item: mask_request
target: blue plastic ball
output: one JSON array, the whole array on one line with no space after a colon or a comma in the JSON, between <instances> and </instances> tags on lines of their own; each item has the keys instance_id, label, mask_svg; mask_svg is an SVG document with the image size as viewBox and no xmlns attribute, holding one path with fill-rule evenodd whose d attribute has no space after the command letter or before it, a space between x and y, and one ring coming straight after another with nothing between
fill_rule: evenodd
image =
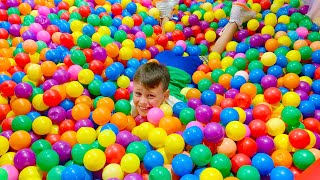
<instances>
[{"instance_id":1,"label":"blue plastic ball","mask_svg":"<svg viewBox=\"0 0 320 180\"><path fill-rule=\"evenodd\" d=\"M112 97L115 93L117 89L117 85L116 87L115 83L111 82L103 82L105 83L101 84L100 89L101 96L102 95L106 97Z\"/></svg>"},{"instance_id":2,"label":"blue plastic ball","mask_svg":"<svg viewBox=\"0 0 320 180\"><path fill-rule=\"evenodd\" d=\"M316 63L320 63L320 50L317 50L312 53L312 59L311 57L312 61L312 62Z\"/></svg>"},{"instance_id":3,"label":"blue plastic ball","mask_svg":"<svg viewBox=\"0 0 320 180\"><path fill-rule=\"evenodd\" d=\"M220 118L222 125L226 126L229 122L236 121L240 120L239 119L239 115L237 111L233 108L228 108L230 107L223 109L220 114Z\"/></svg>"},{"instance_id":4,"label":"blue plastic ball","mask_svg":"<svg viewBox=\"0 0 320 180\"><path fill-rule=\"evenodd\" d=\"M242 42L240 43L238 43L236 47L236 53L244 53L251 47L247 44Z\"/></svg>"},{"instance_id":5,"label":"blue plastic ball","mask_svg":"<svg viewBox=\"0 0 320 180\"><path fill-rule=\"evenodd\" d=\"M184 52L184 50L182 46L174 46L172 50L173 51L175 55L180 56L182 56Z\"/></svg>"},{"instance_id":6,"label":"blue plastic ball","mask_svg":"<svg viewBox=\"0 0 320 180\"><path fill-rule=\"evenodd\" d=\"M69 166L68 166L62 171L61 178L64 179L81 180L85 178L85 173L82 167L78 165L74 164L73 164Z\"/></svg>"},{"instance_id":7,"label":"blue plastic ball","mask_svg":"<svg viewBox=\"0 0 320 180\"><path fill-rule=\"evenodd\" d=\"M252 166L253 166L258 170L260 174L264 176L269 174L272 170L274 167L274 163L272 159L268 154L262 153L257 153L252 159Z\"/></svg>"},{"instance_id":8,"label":"blue plastic ball","mask_svg":"<svg viewBox=\"0 0 320 180\"><path fill-rule=\"evenodd\" d=\"M267 71L267 74L272 75L278 78L279 78L283 75L283 71L281 67L278 65L274 65L270 67L269 67Z\"/></svg>"},{"instance_id":9,"label":"blue plastic ball","mask_svg":"<svg viewBox=\"0 0 320 180\"><path fill-rule=\"evenodd\" d=\"M202 131L199 127L195 126L194 126L187 128L183 133L183 138L188 145L193 146L197 145L202 143L203 139L204 136Z\"/></svg>"},{"instance_id":10,"label":"blue plastic ball","mask_svg":"<svg viewBox=\"0 0 320 180\"><path fill-rule=\"evenodd\" d=\"M275 167L271 172L270 175L270 179L275 180L293 180L294 178L294 176L292 172L287 168L283 166L277 166L279 167Z\"/></svg>"},{"instance_id":11,"label":"blue plastic ball","mask_svg":"<svg viewBox=\"0 0 320 180\"><path fill-rule=\"evenodd\" d=\"M234 76L231 80L230 85L231 83L231 87L236 89L240 90L240 88L245 82L246 84L246 79L242 76Z\"/></svg>"},{"instance_id":12,"label":"blue plastic ball","mask_svg":"<svg viewBox=\"0 0 320 180\"><path fill-rule=\"evenodd\" d=\"M159 166L163 166L164 162L164 159L160 152L153 150L148 152L147 152L144 157L143 160L144 166L146 169L146 170L150 172L153 168Z\"/></svg>"},{"instance_id":13,"label":"blue plastic ball","mask_svg":"<svg viewBox=\"0 0 320 180\"><path fill-rule=\"evenodd\" d=\"M312 103L313 101L314 106L315 104L316 109L320 109L320 95L316 94L311 94L309 97L309 99Z\"/></svg>"},{"instance_id":14,"label":"blue plastic ball","mask_svg":"<svg viewBox=\"0 0 320 180\"><path fill-rule=\"evenodd\" d=\"M187 103L183 102L178 102L174 104L173 109L173 114L177 117L179 117L180 112L185 108L189 108L188 107Z\"/></svg>"},{"instance_id":15,"label":"blue plastic ball","mask_svg":"<svg viewBox=\"0 0 320 180\"><path fill-rule=\"evenodd\" d=\"M211 106L215 104L216 100L216 95L213 91L209 90L204 90L206 91L203 91L200 98L202 103L206 105Z\"/></svg>"},{"instance_id":16,"label":"blue plastic ball","mask_svg":"<svg viewBox=\"0 0 320 180\"><path fill-rule=\"evenodd\" d=\"M191 157L184 154L177 154L172 160L172 168L175 174L179 176L183 176L192 172L193 167L193 163Z\"/></svg>"},{"instance_id":17,"label":"blue plastic ball","mask_svg":"<svg viewBox=\"0 0 320 180\"><path fill-rule=\"evenodd\" d=\"M301 101L299 105L299 107L298 107L302 114L304 118L313 117L314 113L316 109L315 105L312 101L308 100L303 100L305 101Z\"/></svg>"},{"instance_id":18,"label":"blue plastic ball","mask_svg":"<svg viewBox=\"0 0 320 180\"><path fill-rule=\"evenodd\" d=\"M256 83L260 84L261 80L265 74L263 71L264 70L259 69L256 69L252 70L249 74L249 78L250 82L255 83Z\"/></svg>"},{"instance_id":19,"label":"blue plastic ball","mask_svg":"<svg viewBox=\"0 0 320 180\"><path fill-rule=\"evenodd\" d=\"M311 86L312 90L315 94L320 94L320 80L315 80L312 84Z\"/></svg>"},{"instance_id":20,"label":"blue plastic ball","mask_svg":"<svg viewBox=\"0 0 320 180\"><path fill-rule=\"evenodd\" d=\"M101 132L104 130L108 130L108 129L113 131L116 135L119 133L119 130L117 126L111 123L107 123L109 124L105 124L104 127L103 125L100 131Z\"/></svg>"}]
</instances>

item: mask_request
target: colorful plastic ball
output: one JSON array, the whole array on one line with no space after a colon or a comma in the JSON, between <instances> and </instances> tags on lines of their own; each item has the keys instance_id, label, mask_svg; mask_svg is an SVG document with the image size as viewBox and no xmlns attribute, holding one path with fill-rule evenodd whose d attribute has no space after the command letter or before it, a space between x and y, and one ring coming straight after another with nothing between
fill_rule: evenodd
<instances>
[{"instance_id":1,"label":"colorful plastic ball","mask_svg":"<svg viewBox=\"0 0 320 180\"><path fill-rule=\"evenodd\" d=\"M226 127L226 133L227 137L235 141L238 141L244 138L246 133L246 130L244 125L240 122L236 121L231 121L233 122L228 123Z\"/></svg>"},{"instance_id":2,"label":"colorful plastic ball","mask_svg":"<svg viewBox=\"0 0 320 180\"><path fill-rule=\"evenodd\" d=\"M292 106L288 106L284 108L281 113L282 120L287 124L290 125L294 125L298 124L301 116L301 113L298 108Z\"/></svg>"},{"instance_id":3,"label":"colorful plastic ball","mask_svg":"<svg viewBox=\"0 0 320 180\"><path fill-rule=\"evenodd\" d=\"M230 159L226 155L222 154L214 154L210 162L210 166L214 168L215 168L220 171L220 172L223 176L224 177L228 176L230 173L232 164L231 163Z\"/></svg>"},{"instance_id":4,"label":"colorful plastic ball","mask_svg":"<svg viewBox=\"0 0 320 180\"><path fill-rule=\"evenodd\" d=\"M153 107L155 108L150 109L147 114L147 118L149 122L155 125L158 125L161 118L165 116L164 115L163 111L159 108Z\"/></svg>"},{"instance_id":5,"label":"colorful plastic ball","mask_svg":"<svg viewBox=\"0 0 320 180\"><path fill-rule=\"evenodd\" d=\"M36 157L33 151L29 149L22 149L18 151L14 157L14 164L17 169L21 170L25 168L26 167L31 166L35 166L36 164Z\"/></svg>"},{"instance_id":6,"label":"colorful plastic ball","mask_svg":"<svg viewBox=\"0 0 320 180\"><path fill-rule=\"evenodd\" d=\"M268 136L261 136L256 139L256 142L258 146L258 152L269 154L275 149L275 145L274 144L273 139Z\"/></svg>"},{"instance_id":7,"label":"colorful plastic ball","mask_svg":"<svg viewBox=\"0 0 320 180\"><path fill-rule=\"evenodd\" d=\"M177 154L172 160L172 166L173 172L179 176L183 176L192 172L193 167L193 163L191 158L188 156L184 154Z\"/></svg>"},{"instance_id":8,"label":"colorful plastic ball","mask_svg":"<svg viewBox=\"0 0 320 180\"><path fill-rule=\"evenodd\" d=\"M186 124L185 125L194 120L195 120L195 111L191 108L185 107L187 108L184 108L180 111L179 116L180 121L181 119L182 124Z\"/></svg>"},{"instance_id":9,"label":"colorful plastic ball","mask_svg":"<svg viewBox=\"0 0 320 180\"><path fill-rule=\"evenodd\" d=\"M83 179L85 178L85 174L84 169L80 166L75 164L71 164L73 165L67 166L67 167L63 169L61 177L62 179L66 178L64 179Z\"/></svg>"},{"instance_id":10,"label":"colorful plastic ball","mask_svg":"<svg viewBox=\"0 0 320 180\"><path fill-rule=\"evenodd\" d=\"M200 179L213 179L222 180L223 178L223 177L220 171L215 168L210 167L205 169L201 172L200 177Z\"/></svg>"},{"instance_id":11,"label":"colorful plastic ball","mask_svg":"<svg viewBox=\"0 0 320 180\"><path fill-rule=\"evenodd\" d=\"M48 149L46 150L44 150L38 154L36 162L37 162L37 167L38 165L40 169L47 172L52 168L58 165L59 163L59 156L56 151Z\"/></svg>"},{"instance_id":12,"label":"colorful plastic ball","mask_svg":"<svg viewBox=\"0 0 320 180\"><path fill-rule=\"evenodd\" d=\"M12 130L15 131L22 130L27 131L27 132L31 130L32 126L32 121L28 116L24 115L19 115L21 116L16 116L13 120L11 126L12 126Z\"/></svg>"},{"instance_id":13,"label":"colorful plastic ball","mask_svg":"<svg viewBox=\"0 0 320 180\"><path fill-rule=\"evenodd\" d=\"M103 179L110 179L114 178L121 179L124 177L124 173L119 164L112 163L108 165L103 169L102 175Z\"/></svg>"},{"instance_id":14,"label":"colorful plastic ball","mask_svg":"<svg viewBox=\"0 0 320 180\"><path fill-rule=\"evenodd\" d=\"M85 155L84 156L83 161L85 168L91 171L97 171L101 169L102 169L105 164L106 161L104 152L102 150L98 149L92 149L88 151L87 151Z\"/></svg>"},{"instance_id":15,"label":"colorful plastic ball","mask_svg":"<svg viewBox=\"0 0 320 180\"><path fill-rule=\"evenodd\" d=\"M231 108L226 108L222 110L220 114L220 117L222 125L226 126L229 122L234 121L238 121L239 119L239 115L237 111L235 109Z\"/></svg>"},{"instance_id":16,"label":"colorful plastic ball","mask_svg":"<svg viewBox=\"0 0 320 180\"><path fill-rule=\"evenodd\" d=\"M258 149L257 144L252 138L246 137L245 138L237 142L237 151L240 153L247 155L249 157L251 157L257 153Z\"/></svg>"},{"instance_id":17,"label":"colorful plastic ball","mask_svg":"<svg viewBox=\"0 0 320 180\"><path fill-rule=\"evenodd\" d=\"M9 143L8 139L2 136L0 136L0 142L2 145L0 149L0 154L1 156L5 154L9 149Z\"/></svg>"},{"instance_id":18,"label":"colorful plastic ball","mask_svg":"<svg viewBox=\"0 0 320 180\"><path fill-rule=\"evenodd\" d=\"M143 159L144 165L147 171L151 171L154 168L158 166L163 166L164 162L163 156L157 151L152 150L152 151L147 152L144 157Z\"/></svg>"},{"instance_id":19,"label":"colorful plastic ball","mask_svg":"<svg viewBox=\"0 0 320 180\"><path fill-rule=\"evenodd\" d=\"M308 168L311 164L315 162L315 157L310 151L306 150L300 150L296 151L293 155L293 162L296 167L301 170L304 170Z\"/></svg>"},{"instance_id":20,"label":"colorful plastic ball","mask_svg":"<svg viewBox=\"0 0 320 180\"><path fill-rule=\"evenodd\" d=\"M21 130L14 132L10 137L9 141L10 147L16 150L20 150L21 149L30 147L31 141L31 139L30 134L25 131Z\"/></svg>"},{"instance_id":21,"label":"colorful plastic ball","mask_svg":"<svg viewBox=\"0 0 320 180\"><path fill-rule=\"evenodd\" d=\"M311 117L313 117L314 113L316 109L315 106L313 102L308 100L303 100L305 101L300 101L302 102L298 105L300 106L298 107L301 112L301 114L302 114L304 118Z\"/></svg>"},{"instance_id":22,"label":"colorful plastic ball","mask_svg":"<svg viewBox=\"0 0 320 180\"><path fill-rule=\"evenodd\" d=\"M111 130L107 130L109 129L101 131L99 135L98 136L98 141L101 146L106 147L110 146L110 145L115 143L116 139L116 137L115 133Z\"/></svg>"},{"instance_id":23,"label":"colorful plastic ball","mask_svg":"<svg viewBox=\"0 0 320 180\"><path fill-rule=\"evenodd\" d=\"M182 136L178 134L174 134L176 133L168 135L165 141L165 145L164 147L166 151L167 152L173 154L178 154L182 152L184 148L185 144L185 143Z\"/></svg>"},{"instance_id":24,"label":"colorful plastic ball","mask_svg":"<svg viewBox=\"0 0 320 180\"><path fill-rule=\"evenodd\" d=\"M260 175L264 176L269 174L272 170L274 167L274 163L272 159L269 155L262 153L257 153L252 159L252 166L254 166L259 171Z\"/></svg>"},{"instance_id":25,"label":"colorful plastic ball","mask_svg":"<svg viewBox=\"0 0 320 180\"><path fill-rule=\"evenodd\" d=\"M167 137L167 135L166 131L161 128L155 128L150 131L148 136L148 140L151 145L156 148L160 148L164 146L166 137Z\"/></svg>"},{"instance_id":26,"label":"colorful plastic ball","mask_svg":"<svg viewBox=\"0 0 320 180\"><path fill-rule=\"evenodd\" d=\"M237 178L239 178L239 180L242 180L250 178L250 179L254 180L258 180L260 179L260 175L258 170L255 167L247 165L243 165L245 166L240 167L237 173Z\"/></svg>"},{"instance_id":27,"label":"colorful plastic ball","mask_svg":"<svg viewBox=\"0 0 320 180\"><path fill-rule=\"evenodd\" d=\"M294 179L294 175L287 167L279 166L280 167L276 167L271 171L270 175L270 179L271 178L275 180L289 180Z\"/></svg>"},{"instance_id":28,"label":"colorful plastic ball","mask_svg":"<svg viewBox=\"0 0 320 180\"><path fill-rule=\"evenodd\" d=\"M310 137L306 130L300 129L296 129L292 130L289 134L289 140L291 145L296 148L301 149L305 148L306 147L310 144Z\"/></svg>"},{"instance_id":29,"label":"colorful plastic ball","mask_svg":"<svg viewBox=\"0 0 320 180\"><path fill-rule=\"evenodd\" d=\"M171 177L171 175L168 169L164 167L160 166L158 166L154 168L150 171L149 176L150 180L152 179L153 180L168 179L172 178Z\"/></svg>"},{"instance_id":30,"label":"colorful plastic ball","mask_svg":"<svg viewBox=\"0 0 320 180\"><path fill-rule=\"evenodd\" d=\"M62 173L65 168L65 166L60 165L55 167L54 167L48 172L47 177L48 180L52 180L60 178L62 178Z\"/></svg>"},{"instance_id":31,"label":"colorful plastic ball","mask_svg":"<svg viewBox=\"0 0 320 180\"><path fill-rule=\"evenodd\" d=\"M68 143L64 141L58 141L53 144L52 149L58 153L60 160L60 162L65 162L70 159L71 151L71 145Z\"/></svg>"},{"instance_id":32,"label":"colorful plastic ball","mask_svg":"<svg viewBox=\"0 0 320 180\"><path fill-rule=\"evenodd\" d=\"M25 179L29 178L36 179L41 179L43 178L43 174L39 169L37 166L29 166L25 168L20 172L19 177L19 179Z\"/></svg>"},{"instance_id":33,"label":"colorful plastic ball","mask_svg":"<svg viewBox=\"0 0 320 180\"><path fill-rule=\"evenodd\" d=\"M277 118L272 118L268 120L266 124L268 130L268 134L272 136L276 136L283 133L285 130L285 124L281 119Z\"/></svg>"},{"instance_id":34,"label":"colorful plastic ball","mask_svg":"<svg viewBox=\"0 0 320 180\"><path fill-rule=\"evenodd\" d=\"M194 146L201 143L203 140L204 135L202 131L199 127L195 126L194 126L187 128L183 133L183 138L185 142L189 145Z\"/></svg>"},{"instance_id":35,"label":"colorful plastic ball","mask_svg":"<svg viewBox=\"0 0 320 180\"><path fill-rule=\"evenodd\" d=\"M191 158L194 164L198 166L204 166L210 163L211 158L212 156L212 154L210 150L207 146L200 144L195 146L191 149L190 154Z\"/></svg>"}]
</instances>

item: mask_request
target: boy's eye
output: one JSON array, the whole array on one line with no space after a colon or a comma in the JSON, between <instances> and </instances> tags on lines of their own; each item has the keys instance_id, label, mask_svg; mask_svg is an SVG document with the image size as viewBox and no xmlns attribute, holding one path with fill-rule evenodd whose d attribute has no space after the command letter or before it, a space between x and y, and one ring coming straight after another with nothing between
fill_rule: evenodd
<instances>
[{"instance_id":1,"label":"boy's eye","mask_svg":"<svg viewBox=\"0 0 320 180\"><path fill-rule=\"evenodd\" d=\"M152 95L148 95L149 98L154 98L155 96L151 94Z\"/></svg>"},{"instance_id":2,"label":"boy's eye","mask_svg":"<svg viewBox=\"0 0 320 180\"><path fill-rule=\"evenodd\" d=\"M137 92L135 92L136 97L137 96L141 96L141 93Z\"/></svg>"}]
</instances>

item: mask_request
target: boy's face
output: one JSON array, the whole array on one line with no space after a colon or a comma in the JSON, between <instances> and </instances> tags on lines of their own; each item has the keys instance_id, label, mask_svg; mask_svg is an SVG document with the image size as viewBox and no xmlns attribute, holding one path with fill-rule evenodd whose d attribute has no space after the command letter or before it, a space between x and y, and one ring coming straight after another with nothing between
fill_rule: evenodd
<instances>
[{"instance_id":1,"label":"boy's face","mask_svg":"<svg viewBox=\"0 0 320 180\"><path fill-rule=\"evenodd\" d=\"M133 102L136 107L139 114L140 115L144 117L147 116L148 111L152 108L155 107L159 107L169 96L169 90L163 91L163 90L162 84L159 84L159 86L155 88L151 89L148 89L146 88L141 84L137 82L134 82L133 95Z\"/></svg>"}]
</instances>

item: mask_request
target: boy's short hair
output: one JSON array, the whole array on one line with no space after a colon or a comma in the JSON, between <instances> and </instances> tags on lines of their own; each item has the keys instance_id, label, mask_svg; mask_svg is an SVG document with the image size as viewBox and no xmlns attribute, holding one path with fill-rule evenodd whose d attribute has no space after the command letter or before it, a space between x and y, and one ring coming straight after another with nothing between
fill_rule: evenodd
<instances>
[{"instance_id":1,"label":"boy's short hair","mask_svg":"<svg viewBox=\"0 0 320 180\"><path fill-rule=\"evenodd\" d=\"M147 63L139 67L136 72L133 79L135 83L136 82L141 83L144 87L148 89L152 89L158 87L162 82L163 89L164 91L168 89L169 84L170 80L170 76L167 68L164 66L155 62L149 62L151 63Z\"/></svg>"}]
</instances>

